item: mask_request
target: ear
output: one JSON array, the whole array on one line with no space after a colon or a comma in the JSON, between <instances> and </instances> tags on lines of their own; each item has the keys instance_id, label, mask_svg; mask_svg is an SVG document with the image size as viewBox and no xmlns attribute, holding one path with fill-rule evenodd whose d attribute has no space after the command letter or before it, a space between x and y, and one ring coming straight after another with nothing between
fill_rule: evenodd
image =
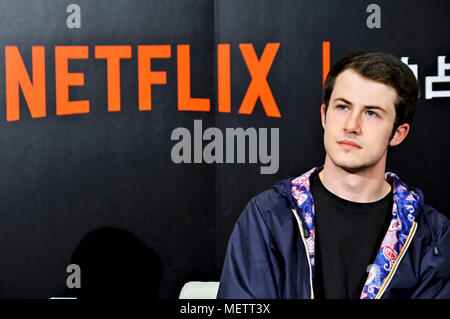
<instances>
[{"instance_id":1,"label":"ear","mask_svg":"<svg viewBox=\"0 0 450 319\"><path fill-rule=\"evenodd\" d=\"M404 124L399 125L395 131L395 132L389 143L389 146L395 146L400 144L406 137L409 131L410 127L411 126L407 123L402 123Z\"/></svg>"},{"instance_id":2,"label":"ear","mask_svg":"<svg viewBox=\"0 0 450 319\"><path fill-rule=\"evenodd\" d=\"M322 104L321 107L321 121L323 129L325 130L326 113L326 109L325 104Z\"/></svg>"}]
</instances>

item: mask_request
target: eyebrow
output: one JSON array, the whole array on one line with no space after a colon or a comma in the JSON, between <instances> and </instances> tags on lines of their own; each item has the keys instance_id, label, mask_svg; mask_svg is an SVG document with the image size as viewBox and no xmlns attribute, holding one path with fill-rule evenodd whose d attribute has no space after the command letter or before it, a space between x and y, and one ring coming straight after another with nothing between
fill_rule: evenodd
<instances>
[{"instance_id":1,"label":"eyebrow","mask_svg":"<svg viewBox=\"0 0 450 319\"><path fill-rule=\"evenodd\" d=\"M388 113L382 107L373 105L365 105L364 108L369 110L374 109L379 110L385 113ZM335 98L332 102L341 101L347 104L352 105L353 105L353 103L343 98Z\"/></svg>"}]
</instances>

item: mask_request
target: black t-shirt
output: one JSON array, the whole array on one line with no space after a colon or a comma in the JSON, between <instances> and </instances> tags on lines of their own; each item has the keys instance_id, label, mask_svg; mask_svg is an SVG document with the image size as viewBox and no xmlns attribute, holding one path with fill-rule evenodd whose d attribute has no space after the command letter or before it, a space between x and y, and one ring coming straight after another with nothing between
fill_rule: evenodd
<instances>
[{"instance_id":1,"label":"black t-shirt","mask_svg":"<svg viewBox=\"0 0 450 319\"><path fill-rule=\"evenodd\" d=\"M359 203L346 200L335 195L325 188L321 182L318 172L311 177L311 192L314 200L315 210L315 273L313 283L314 297L318 299L359 299L368 274L368 267L374 260L392 218L393 195L392 191L382 199L369 203Z\"/></svg>"}]
</instances>

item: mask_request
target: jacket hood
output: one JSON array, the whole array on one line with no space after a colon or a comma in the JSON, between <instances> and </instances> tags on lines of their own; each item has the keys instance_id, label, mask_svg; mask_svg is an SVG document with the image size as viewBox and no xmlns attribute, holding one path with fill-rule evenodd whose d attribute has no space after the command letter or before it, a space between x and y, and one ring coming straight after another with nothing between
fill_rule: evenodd
<instances>
[{"instance_id":1,"label":"jacket hood","mask_svg":"<svg viewBox=\"0 0 450 319\"><path fill-rule=\"evenodd\" d=\"M385 175L385 179L394 187L394 192L395 193L395 190L403 192L403 193L408 192L408 196L406 198L410 195L416 200L418 208L423 206L424 202L424 196L422 191L418 187L409 186L400 179L395 173L391 172L387 172ZM273 189L282 197L289 201L292 206L292 208L296 208L295 200L292 193L292 180L297 179L294 177L278 181L274 184ZM311 173L318 172L322 170L323 166L319 166L312 169L306 173L298 177L299 178L308 174L308 184ZM420 210L419 208L414 216L417 217ZM393 199L398 200L398 197ZM396 194L394 194L395 198Z\"/></svg>"}]
</instances>

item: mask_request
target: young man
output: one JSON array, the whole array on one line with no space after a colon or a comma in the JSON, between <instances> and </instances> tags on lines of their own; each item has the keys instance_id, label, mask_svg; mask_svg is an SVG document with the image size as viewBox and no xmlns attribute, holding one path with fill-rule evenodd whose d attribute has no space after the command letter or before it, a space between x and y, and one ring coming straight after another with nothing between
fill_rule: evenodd
<instances>
[{"instance_id":1,"label":"young man","mask_svg":"<svg viewBox=\"0 0 450 319\"><path fill-rule=\"evenodd\" d=\"M416 188L409 187L393 173L385 171L388 149L401 143L408 134L419 92L418 84L411 70L397 58L388 54L373 52L361 52L347 56L335 65L325 81L321 114L326 154L324 165L314 168L300 176L277 183L273 188L253 198L237 221L229 241L217 298L360 298L364 299L387 298L450 298L450 224L448 219L424 202L422 192Z\"/></svg>"}]
</instances>

